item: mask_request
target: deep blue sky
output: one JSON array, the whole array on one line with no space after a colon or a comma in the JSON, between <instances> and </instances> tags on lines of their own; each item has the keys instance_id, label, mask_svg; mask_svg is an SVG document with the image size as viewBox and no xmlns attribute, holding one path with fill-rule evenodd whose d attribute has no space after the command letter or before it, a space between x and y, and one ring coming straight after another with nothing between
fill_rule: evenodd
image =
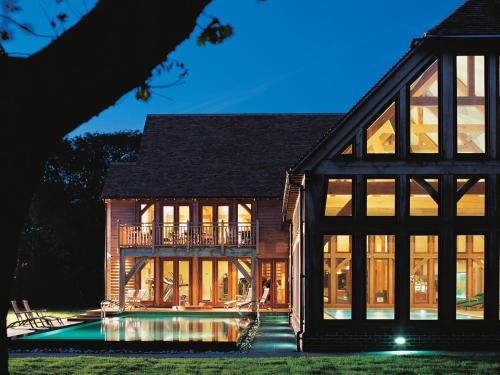
<instances>
[{"instance_id":1,"label":"deep blue sky","mask_svg":"<svg viewBox=\"0 0 500 375\"><path fill-rule=\"evenodd\" d=\"M206 10L207 14L216 16L224 23L231 23L235 35L221 45L201 47L196 46L195 35L178 47L171 56L185 63L189 69L189 74L184 84L168 89L157 90L161 96L157 95L148 103L138 102L132 93L127 94L115 105L81 126L72 135L88 132L109 132L128 129L142 130L147 113L268 113L291 112L345 112L407 51L412 38L419 37L454 10L464 0L424 0L412 1L390 0L337 1L331 0L269 0L263 3L252 0L215 0ZM50 15L64 8L54 8L52 0L26 0L19 3L25 8L18 18L32 24L38 32L51 33L42 9ZM47 43L46 39L32 38L18 31L13 42L4 45L8 52L32 53ZM94 0L70 0L73 8L66 10L73 21L83 9L83 4L92 5ZM172 81L174 77L166 75L153 82L159 84ZM206 25L210 20L202 15L197 23Z\"/></svg>"}]
</instances>

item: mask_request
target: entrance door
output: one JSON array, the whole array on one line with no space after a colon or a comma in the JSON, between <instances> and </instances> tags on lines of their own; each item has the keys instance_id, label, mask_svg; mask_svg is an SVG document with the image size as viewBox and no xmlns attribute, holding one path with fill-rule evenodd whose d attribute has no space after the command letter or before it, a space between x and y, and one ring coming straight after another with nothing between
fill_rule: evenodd
<instances>
[{"instance_id":1,"label":"entrance door","mask_svg":"<svg viewBox=\"0 0 500 375\"><path fill-rule=\"evenodd\" d=\"M181 306L191 302L191 262L189 259L169 258L161 258L161 294L160 305L166 307Z\"/></svg>"},{"instance_id":2,"label":"entrance door","mask_svg":"<svg viewBox=\"0 0 500 375\"><path fill-rule=\"evenodd\" d=\"M258 299L260 300L265 287L270 289L270 294L266 303L270 307L286 307L288 302L287 293L287 260L275 260L264 260L260 262L260 285Z\"/></svg>"}]
</instances>

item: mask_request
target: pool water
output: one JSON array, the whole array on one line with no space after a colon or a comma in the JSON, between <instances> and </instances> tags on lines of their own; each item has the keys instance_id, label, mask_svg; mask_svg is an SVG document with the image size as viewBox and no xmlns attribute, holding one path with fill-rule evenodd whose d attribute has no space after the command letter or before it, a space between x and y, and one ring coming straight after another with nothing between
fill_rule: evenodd
<instances>
[{"instance_id":1,"label":"pool water","mask_svg":"<svg viewBox=\"0 0 500 375\"><path fill-rule=\"evenodd\" d=\"M86 340L119 342L126 341L198 342L237 342L240 336L246 329L251 321L250 317L244 317L237 315L233 316L225 314L193 314L175 315L153 313L149 314L128 314L123 316L106 318L99 321L85 323L45 332L40 332L19 338L19 340L56 340L60 341L69 340Z\"/></svg>"},{"instance_id":2,"label":"pool water","mask_svg":"<svg viewBox=\"0 0 500 375\"><path fill-rule=\"evenodd\" d=\"M422 308L424 309L416 308L412 308L410 311L410 320L438 320L437 309ZM367 308L367 319L393 319L395 318L393 309L383 308ZM336 319L340 320L345 319L351 319L351 309L325 309L325 314L328 315L328 319ZM456 313L456 319L463 320L469 320L481 319L478 317L473 315L458 313Z\"/></svg>"}]
</instances>

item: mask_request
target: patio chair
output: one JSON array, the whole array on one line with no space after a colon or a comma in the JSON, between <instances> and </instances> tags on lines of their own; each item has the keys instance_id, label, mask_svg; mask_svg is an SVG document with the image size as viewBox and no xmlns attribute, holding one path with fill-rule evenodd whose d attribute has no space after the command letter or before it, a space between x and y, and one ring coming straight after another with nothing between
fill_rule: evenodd
<instances>
[{"instance_id":1,"label":"patio chair","mask_svg":"<svg viewBox=\"0 0 500 375\"><path fill-rule=\"evenodd\" d=\"M131 300L130 303L132 307L137 308L142 308L146 309L146 307L142 302L146 293L146 289L140 289L134 296Z\"/></svg>"},{"instance_id":2,"label":"patio chair","mask_svg":"<svg viewBox=\"0 0 500 375\"><path fill-rule=\"evenodd\" d=\"M248 293L245 300L241 302L237 302L236 304L236 308L239 310L243 307L248 306L253 303L253 292L252 288L248 288Z\"/></svg>"},{"instance_id":3,"label":"patio chair","mask_svg":"<svg viewBox=\"0 0 500 375\"><path fill-rule=\"evenodd\" d=\"M138 292L137 290L129 289L126 291L125 298L125 308L129 307L132 308L134 307L134 302Z\"/></svg>"},{"instance_id":4,"label":"patio chair","mask_svg":"<svg viewBox=\"0 0 500 375\"><path fill-rule=\"evenodd\" d=\"M271 289L266 287L265 289L264 287L263 293L260 300L259 299L258 307L264 307L264 305L268 298L269 296L270 290Z\"/></svg>"},{"instance_id":5,"label":"patio chair","mask_svg":"<svg viewBox=\"0 0 500 375\"><path fill-rule=\"evenodd\" d=\"M474 297L466 302L462 303L459 305L457 306L459 307L467 309L470 308L478 308L484 304L484 296L485 295L481 294L476 298Z\"/></svg>"},{"instance_id":6,"label":"patio chair","mask_svg":"<svg viewBox=\"0 0 500 375\"><path fill-rule=\"evenodd\" d=\"M48 328L52 327L51 322L46 320L43 318L34 317L30 317L25 313L20 311L17 304L17 301L11 299L11 305L17 320L6 327L8 328L12 328L16 326L22 327L28 325L33 329Z\"/></svg>"},{"instance_id":7,"label":"patio chair","mask_svg":"<svg viewBox=\"0 0 500 375\"><path fill-rule=\"evenodd\" d=\"M224 302L224 306L225 308L236 307L237 304L247 300L248 298L248 296L251 292L252 288L249 288L247 294L244 299L238 299L227 301Z\"/></svg>"},{"instance_id":8,"label":"patio chair","mask_svg":"<svg viewBox=\"0 0 500 375\"><path fill-rule=\"evenodd\" d=\"M64 324L61 318L56 316L48 315L45 314L46 310L42 309L36 310L32 310L30 307L28 300L22 300L23 305L25 310L25 314L30 318L35 319L33 318L38 318L43 319L47 321L54 322L54 321L58 323L61 327L65 325Z\"/></svg>"}]
</instances>

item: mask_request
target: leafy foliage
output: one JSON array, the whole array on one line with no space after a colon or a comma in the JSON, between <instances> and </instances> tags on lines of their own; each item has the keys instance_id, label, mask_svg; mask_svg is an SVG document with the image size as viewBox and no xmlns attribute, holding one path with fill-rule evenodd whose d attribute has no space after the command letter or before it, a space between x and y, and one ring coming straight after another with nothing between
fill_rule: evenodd
<instances>
[{"instance_id":1,"label":"leafy foliage","mask_svg":"<svg viewBox=\"0 0 500 375\"><path fill-rule=\"evenodd\" d=\"M112 161L134 161L139 145L140 135L136 132L121 132L112 134L91 134L62 141L57 150L48 161L38 189L32 201L29 213L20 243L18 263L14 282L13 297L18 299L29 298L35 305L58 306L62 301L69 306L95 306L102 298L104 281L103 274L104 234L105 219L103 202L100 197L107 169Z\"/></svg>"},{"instance_id":2,"label":"leafy foliage","mask_svg":"<svg viewBox=\"0 0 500 375\"><path fill-rule=\"evenodd\" d=\"M200 34L197 39L197 44L200 46L204 46L208 43L215 44L220 44L228 38L233 35L233 30L232 26L228 24L224 25L220 23L219 19L214 17L210 23L204 28Z\"/></svg>"}]
</instances>

